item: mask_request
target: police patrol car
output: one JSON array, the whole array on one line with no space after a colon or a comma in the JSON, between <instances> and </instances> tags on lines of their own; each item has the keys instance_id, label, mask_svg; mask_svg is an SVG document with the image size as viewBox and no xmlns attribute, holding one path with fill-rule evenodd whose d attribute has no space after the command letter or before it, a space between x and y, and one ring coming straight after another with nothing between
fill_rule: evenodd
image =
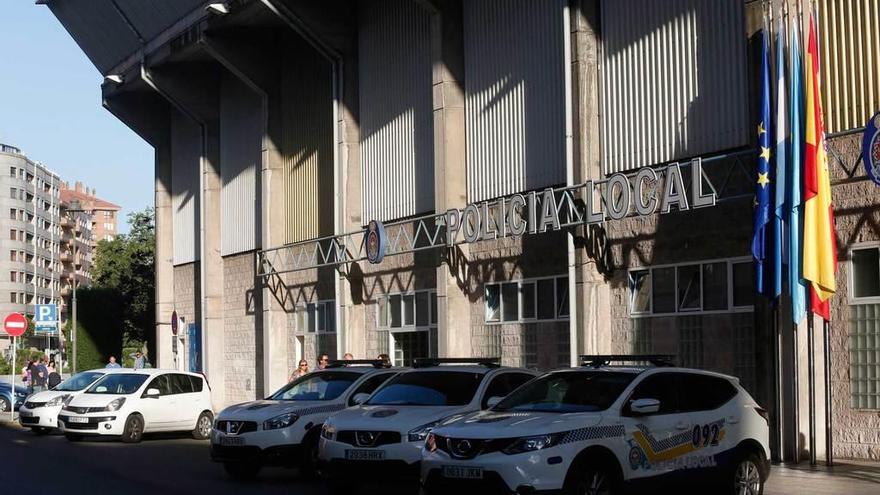
<instances>
[{"instance_id":1,"label":"police patrol car","mask_svg":"<svg viewBox=\"0 0 880 495\"><path fill-rule=\"evenodd\" d=\"M233 405L221 411L215 422L211 439L211 456L213 461L222 463L230 477L246 479L255 477L264 466L300 467L303 475L314 475L314 464L321 425L330 414L367 399L377 387L401 370L388 368L386 360L349 360L345 361L330 361L325 369L310 373L284 386L267 399Z\"/></svg>"},{"instance_id":2,"label":"police patrol car","mask_svg":"<svg viewBox=\"0 0 880 495\"><path fill-rule=\"evenodd\" d=\"M625 485L680 479L694 482L705 481L721 484L722 493L760 495L769 472L768 415L739 384L736 378L709 372L671 367L671 356L645 356L583 356L583 367L551 372L517 390L488 411L477 413L433 430L426 439L421 466L422 487L428 493L506 493L612 494ZM612 361L648 361L655 366L607 366Z\"/></svg>"},{"instance_id":3,"label":"police patrol car","mask_svg":"<svg viewBox=\"0 0 880 495\"><path fill-rule=\"evenodd\" d=\"M499 367L497 359L430 358L414 360L413 369L401 373L380 387L367 402L332 415L324 424L319 453L319 461L322 473L328 478L335 492L344 492L352 488L349 480L356 479L360 482L392 479L417 480L422 447L429 432L442 423L486 408L537 375L531 370Z\"/></svg>"}]
</instances>

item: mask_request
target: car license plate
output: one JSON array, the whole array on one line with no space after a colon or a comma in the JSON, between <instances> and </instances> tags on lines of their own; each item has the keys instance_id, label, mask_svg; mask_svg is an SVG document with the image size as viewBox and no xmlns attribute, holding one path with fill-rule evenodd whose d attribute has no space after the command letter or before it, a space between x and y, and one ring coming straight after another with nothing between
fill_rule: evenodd
<instances>
[{"instance_id":1,"label":"car license plate","mask_svg":"<svg viewBox=\"0 0 880 495\"><path fill-rule=\"evenodd\" d=\"M466 479L483 479L483 469L478 467L447 466L443 466L443 476L447 478Z\"/></svg>"},{"instance_id":2,"label":"car license plate","mask_svg":"<svg viewBox=\"0 0 880 495\"><path fill-rule=\"evenodd\" d=\"M220 446L241 446L245 445L245 437L236 437L224 436L220 438Z\"/></svg>"},{"instance_id":3,"label":"car license plate","mask_svg":"<svg viewBox=\"0 0 880 495\"><path fill-rule=\"evenodd\" d=\"M381 460L385 458L385 452L381 450L353 450L349 449L345 451L345 458L348 460L359 460L357 461L366 460Z\"/></svg>"},{"instance_id":4,"label":"car license plate","mask_svg":"<svg viewBox=\"0 0 880 495\"><path fill-rule=\"evenodd\" d=\"M72 416L68 418L68 422L73 423L88 423L90 418L86 417L82 417Z\"/></svg>"}]
</instances>

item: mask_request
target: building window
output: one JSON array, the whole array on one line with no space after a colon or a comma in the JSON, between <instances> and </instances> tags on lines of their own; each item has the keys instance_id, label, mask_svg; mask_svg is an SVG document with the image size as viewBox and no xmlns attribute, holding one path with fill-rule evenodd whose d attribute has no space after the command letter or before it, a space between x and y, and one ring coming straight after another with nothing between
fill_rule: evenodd
<instances>
[{"instance_id":1,"label":"building window","mask_svg":"<svg viewBox=\"0 0 880 495\"><path fill-rule=\"evenodd\" d=\"M869 303L867 304L854 304L850 306L850 320L849 324L850 334L849 342L850 366L850 386L851 406L855 409L866 409L875 410L880 409L880 303Z\"/></svg>"},{"instance_id":2,"label":"building window","mask_svg":"<svg viewBox=\"0 0 880 495\"><path fill-rule=\"evenodd\" d=\"M566 320L569 316L568 295L568 277L560 276L490 284L485 285L485 322L492 323L524 322Z\"/></svg>"},{"instance_id":3,"label":"building window","mask_svg":"<svg viewBox=\"0 0 880 495\"><path fill-rule=\"evenodd\" d=\"M336 331L335 312L335 300L325 300L298 306L295 312L296 316L296 332L301 334L310 333L333 333Z\"/></svg>"},{"instance_id":4,"label":"building window","mask_svg":"<svg viewBox=\"0 0 880 495\"><path fill-rule=\"evenodd\" d=\"M645 267L631 270L628 278L630 315L635 316L663 315L667 314L721 312L739 310L752 311L754 287L751 260L736 259L734 260L717 260L668 266Z\"/></svg>"},{"instance_id":5,"label":"building window","mask_svg":"<svg viewBox=\"0 0 880 495\"><path fill-rule=\"evenodd\" d=\"M15 293L10 293L10 302L14 304L18 303L17 302L17 294Z\"/></svg>"},{"instance_id":6,"label":"building window","mask_svg":"<svg viewBox=\"0 0 880 495\"><path fill-rule=\"evenodd\" d=\"M869 247L861 247L852 249L850 257L851 263L851 301L855 302L873 299L880 298L880 246L873 246Z\"/></svg>"},{"instance_id":7,"label":"building window","mask_svg":"<svg viewBox=\"0 0 880 495\"><path fill-rule=\"evenodd\" d=\"M414 359L437 356L437 325L438 315L436 290L423 290L402 294L392 294L380 297L377 306L377 326L379 330L378 340L380 341L379 349L388 349L394 366L411 366Z\"/></svg>"}]
</instances>

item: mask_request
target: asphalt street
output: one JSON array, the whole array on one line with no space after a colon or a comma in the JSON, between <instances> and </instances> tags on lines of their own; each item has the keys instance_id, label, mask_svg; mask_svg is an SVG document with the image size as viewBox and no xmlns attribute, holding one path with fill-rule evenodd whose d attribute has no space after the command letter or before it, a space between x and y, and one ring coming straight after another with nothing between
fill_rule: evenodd
<instances>
[{"instance_id":1,"label":"asphalt street","mask_svg":"<svg viewBox=\"0 0 880 495\"><path fill-rule=\"evenodd\" d=\"M124 444L113 439L96 439L73 443L58 434L39 436L19 427L0 421L0 494L22 494L89 495L118 493L127 495L148 494L280 494L315 495L328 493L323 483L300 480L296 471L278 468L264 470L255 482L235 482L227 477L221 466L210 461L207 441L196 441L185 435L146 435L142 443L134 445ZM880 465L843 463L830 471L824 468L810 469L804 465L794 468L774 467L765 495L819 495L826 494L875 495L880 493ZM359 494L413 494L401 487L385 486L363 486Z\"/></svg>"}]
</instances>

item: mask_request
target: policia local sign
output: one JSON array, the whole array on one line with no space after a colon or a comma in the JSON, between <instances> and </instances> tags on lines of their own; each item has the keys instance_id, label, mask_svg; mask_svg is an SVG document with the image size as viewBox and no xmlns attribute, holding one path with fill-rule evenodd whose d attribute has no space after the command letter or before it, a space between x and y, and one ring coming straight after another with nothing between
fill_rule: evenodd
<instances>
[{"instance_id":1,"label":"policia local sign","mask_svg":"<svg viewBox=\"0 0 880 495\"><path fill-rule=\"evenodd\" d=\"M705 182L700 158L689 161L690 173L687 179L679 163L672 163L664 168L645 167L632 174L616 173L604 180L587 182L579 185L533 191L468 205L461 209L451 209L434 217L433 226L422 230L443 234L431 242L437 247L529 234L536 234L584 225L601 224L608 220L619 220L634 214L641 216L715 206L716 194L712 187L704 188ZM380 263L389 244L383 223L372 220L364 233L365 257L372 263ZM394 254L408 251L397 246Z\"/></svg>"}]
</instances>

